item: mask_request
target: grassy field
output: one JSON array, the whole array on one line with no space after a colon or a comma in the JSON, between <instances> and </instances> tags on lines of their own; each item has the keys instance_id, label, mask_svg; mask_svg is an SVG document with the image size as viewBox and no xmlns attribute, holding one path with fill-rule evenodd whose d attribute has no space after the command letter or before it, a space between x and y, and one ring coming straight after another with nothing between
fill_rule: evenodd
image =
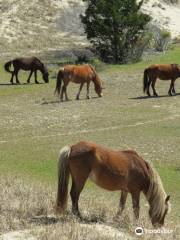
<instances>
[{"instance_id":1,"label":"grassy field","mask_svg":"<svg viewBox=\"0 0 180 240\"><path fill-rule=\"evenodd\" d=\"M49 185L54 193L56 190L57 160L60 148L65 145L74 143L80 140L88 140L96 142L115 149L134 149L146 159L153 163L157 169L162 179L166 192L171 195L172 210L167 219L166 227L174 230L174 237L179 238L177 236L180 217L180 184L180 164L179 160L180 144L180 95L169 97L167 94L170 82L168 81L158 81L156 87L160 97L156 98L148 98L143 95L142 86L143 69L151 63L167 62L178 63L180 58L180 47L175 47L174 49L161 56L150 57L141 63L130 65L121 66L117 65L113 66L103 66L103 70L99 73L104 83L105 88L103 98L97 98L92 85L91 92L92 99L88 100L85 99L85 88L82 92L80 101L76 101L75 96L79 85L70 85L68 91L71 101L60 103L58 98L54 94L56 69L51 71L50 84L41 84L37 85L33 83L29 85L25 84L19 85L9 85L10 75L3 70L3 64L0 65L0 167L2 176L16 175L22 179L27 178L34 182L39 182L45 186ZM90 197L88 205L82 199L82 210L94 209L95 214L109 211L106 216L115 215L115 211L118 206L118 193L112 194L97 188L92 184L88 182L85 193L82 197ZM141 221L144 222L144 212L148 210L143 199ZM26 83L27 74L20 73L20 79L21 83ZM176 86L177 93L180 93L180 81L177 79ZM128 214L132 216L130 200ZM104 207L98 203L98 199L104 203ZM112 199L106 202L106 197ZM146 226L150 226L146 219ZM8 230L17 229L9 227ZM41 75L39 79L42 83ZM2 229L3 232L8 229ZM95 199L91 197L95 195ZM53 196L51 200L53 203Z\"/></svg>"}]
</instances>

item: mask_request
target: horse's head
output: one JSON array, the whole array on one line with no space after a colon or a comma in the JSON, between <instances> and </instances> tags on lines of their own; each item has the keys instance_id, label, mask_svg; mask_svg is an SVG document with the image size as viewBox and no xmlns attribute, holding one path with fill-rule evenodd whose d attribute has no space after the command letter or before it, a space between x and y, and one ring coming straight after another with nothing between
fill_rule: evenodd
<instances>
[{"instance_id":1,"label":"horse's head","mask_svg":"<svg viewBox=\"0 0 180 240\"><path fill-rule=\"evenodd\" d=\"M169 202L170 196L168 195L165 200L164 203L164 209L163 213L159 216L153 215L153 213L152 213L150 208L149 213L151 219L152 225L155 227L162 227L164 225L164 221L167 214L170 210L170 204Z\"/></svg>"},{"instance_id":2,"label":"horse's head","mask_svg":"<svg viewBox=\"0 0 180 240\"><path fill-rule=\"evenodd\" d=\"M47 68L43 65L44 68L43 73L43 79L45 83L48 83L49 81L49 74Z\"/></svg>"},{"instance_id":3,"label":"horse's head","mask_svg":"<svg viewBox=\"0 0 180 240\"><path fill-rule=\"evenodd\" d=\"M95 85L95 91L99 97L102 97L103 96L102 92L102 88L103 89L101 85Z\"/></svg>"}]
</instances>

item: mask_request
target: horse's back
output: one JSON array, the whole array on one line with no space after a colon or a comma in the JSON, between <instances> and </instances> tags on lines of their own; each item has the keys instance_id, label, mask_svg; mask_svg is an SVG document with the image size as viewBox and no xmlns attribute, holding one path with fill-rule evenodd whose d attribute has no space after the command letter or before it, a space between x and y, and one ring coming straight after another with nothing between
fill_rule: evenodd
<instances>
[{"instance_id":1,"label":"horse's back","mask_svg":"<svg viewBox=\"0 0 180 240\"><path fill-rule=\"evenodd\" d=\"M19 57L17 58L16 58L12 61L14 66L14 67L23 69L24 70L29 70L37 67L41 67L42 66L42 62L36 57Z\"/></svg>"},{"instance_id":2,"label":"horse's back","mask_svg":"<svg viewBox=\"0 0 180 240\"><path fill-rule=\"evenodd\" d=\"M82 141L70 147L72 148L71 152L70 157L75 158L81 157L88 156L91 158L92 164L99 165L103 166L115 172L119 172L124 175L129 171L132 169L133 170L134 170L134 166L141 168L145 168L145 172L147 170L145 162L135 151L131 150L119 151L110 149L103 146L97 144L93 142ZM86 164L85 162L84 160L84 164Z\"/></svg>"},{"instance_id":3,"label":"horse's back","mask_svg":"<svg viewBox=\"0 0 180 240\"><path fill-rule=\"evenodd\" d=\"M67 79L76 83L81 83L83 81L88 81L94 76L94 72L93 71L88 64L84 64L86 65L65 65L64 68L64 75Z\"/></svg>"},{"instance_id":4,"label":"horse's back","mask_svg":"<svg viewBox=\"0 0 180 240\"><path fill-rule=\"evenodd\" d=\"M179 74L180 69L177 64L154 64L150 66L146 69L150 77L152 76L153 77L157 77L163 80L167 80L169 79L176 78L180 75Z\"/></svg>"}]
</instances>

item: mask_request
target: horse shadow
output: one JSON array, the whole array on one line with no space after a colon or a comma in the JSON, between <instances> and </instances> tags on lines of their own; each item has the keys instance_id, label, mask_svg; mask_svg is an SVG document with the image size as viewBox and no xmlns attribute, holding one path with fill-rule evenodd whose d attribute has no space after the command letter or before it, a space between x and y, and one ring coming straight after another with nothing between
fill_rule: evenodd
<instances>
[{"instance_id":1,"label":"horse shadow","mask_svg":"<svg viewBox=\"0 0 180 240\"><path fill-rule=\"evenodd\" d=\"M37 84L35 83L22 83L18 84L14 83L15 84L7 83L0 83L0 86L11 86L11 87L15 86L19 86L23 85L24 86L29 86ZM40 82L36 85L44 84L46 83L42 83Z\"/></svg>"},{"instance_id":2,"label":"horse shadow","mask_svg":"<svg viewBox=\"0 0 180 240\"><path fill-rule=\"evenodd\" d=\"M100 98L95 96L93 97L89 98L91 99L83 98L82 98L78 100L74 99L70 99L66 101L67 100L61 101L60 99L56 100L49 101L45 100L40 104L42 105L57 104L65 104L69 102L73 102L74 100L74 102L83 101L87 101L92 99L96 99Z\"/></svg>"},{"instance_id":3,"label":"horse shadow","mask_svg":"<svg viewBox=\"0 0 180 240\"><path fill-rule=\"evenodd\" d=\"M128 99L132 100L140 100L153 99L164 98L175 97L180 95L180 93L177 93L171 96L167 95L152 96L144 96L132 97Z\"/></svg>"},{"instance_id":4,"label":"horse shadow","mask_svg":"<svg viewBox=\"0 0 180 240\"><path fill-rule=\"evenodd\" d=\"M74 219L78 222L84 224L102 223L106 223L105 222L104 218L99 216L100 215L95 216L97 215L86 216L80 215L82 216L76 216L69 212L64 215L60 216L53 215L51 216L43 215L31 217L29 220L29 224L30 223L38 225L43 225L47 226L50 225L54 225L58 223L67 223L68 219L70 220Z\"/></svg>"}]
</instances>

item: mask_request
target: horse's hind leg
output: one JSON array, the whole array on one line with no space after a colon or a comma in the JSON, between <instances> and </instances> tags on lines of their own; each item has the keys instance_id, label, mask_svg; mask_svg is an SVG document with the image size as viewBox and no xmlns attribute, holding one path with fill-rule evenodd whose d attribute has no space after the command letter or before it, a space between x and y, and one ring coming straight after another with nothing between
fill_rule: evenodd
<instances>
[{"instance_id":1,"label":"horse's hind leg","mask_svg":"<svg viewBox=\"0 0 180 240\"><path fill-rule=\"evenodd\" d=\"M83 175L82 177L82 172L80 172L78 176L72 176L72 185L70 193L72 202L72 213L79 217L81 217L79 210L78 203L80 194L83 188L88 177L88 174L83 174Z\"/></svg>"},{"instance_id":2,"label":"horse's hind leg","mask_svg":"<svg viewBox=\"0 0 180 240\"><path fill-rule=\"evenodd\" d=\"M138 189L136 192L131 193L132 197L133 210L135 219L136 221L139 217L139 205L140 193Z\"/></svg>"},{"instance_id":3,"label":"horse's hind leg","mask_svg":"<svg viewBox=\"0 0 180 240\"><path fill-rule=\"evenodd\" d=\"M87 82L87 99L91 99L90 98L89 92L90 82Z\"/></svg>"},{"instance_id":4,"label":"horse's hind leg","mask_svg":"<svg viewBox=\"0 0 180 240\"><path fill-rule=\"evenodd\" d=\"M154 96L158 96L158 95L155 89L156 78L155 77L152 81L151 86L152 87Z\"/></svg>"},{"instance_id":5,"label":"horse's hind leg","mask_svg":"<svg viewBox=\"0 0 180 240\"><path fill-rule=\"evenodd\" d=\"M149 89L152 81L151 80L150 78L147 85L147 95L150 97L151 96L150 91L150 89Z\"/></svg>"},{"instance_id":6,"label":"horse's hind leg","mask_svg":"<svg viewBox=\"0 0 180 240\"><path fill-rule=\"evenodd\" d=\"M34 71L35 83L38 84L40 83L37 81L37 70Z\"/></svg>"},{"instance_id":7,"label":"horse's hind leg","mask_svg":"<svg viewBox=\"0 0 180 240\"><path fill-rule=\"evenodd\" d=\"M67 86L65 84L64 89L64 90L66 101L70 101L69 100L67 93Z\"/></svg>"},{"instance_id":8,"label":"horse's hind leg","mask_svg":"<svg viewBox=\"0 0 180 240\"><path fill-rule=\"evenodd\" d=\"M20 84L18 77L18 74L19 70L17 70L16 72L15 70L16 82L18 84Z\"/></svg>"},{"instance_id":9,"label":"horse's hind leg","mask_svg":"<svg viewBox=\"0 0 180 240\"><path fill-rule=\"evenodd\" d=\"M81 83L79 90L76 97L76 100L79 100L79 97L84 84L85 83Z\"/></svg>"},{"instance_id":10,"label":"horse's hind leg","mask_svg":"<svg viewBox=\"0 0 180 240\"><path fill-rule=\"evenodd\" d=\"M27 80L27 83L30 83L30 80L33 73L33 71L32 69Z\"/></svg>"},{"instance_id":11,"label":"horse's hind leg","mask_svg":"<svg viewBox=\"0 0 180 240\"><path fill-rule=\"evenodd\" d=\"M11 81L10 79L11 84L13 84L14 72L12 72Z\"/></svg>"}]
</instances>

